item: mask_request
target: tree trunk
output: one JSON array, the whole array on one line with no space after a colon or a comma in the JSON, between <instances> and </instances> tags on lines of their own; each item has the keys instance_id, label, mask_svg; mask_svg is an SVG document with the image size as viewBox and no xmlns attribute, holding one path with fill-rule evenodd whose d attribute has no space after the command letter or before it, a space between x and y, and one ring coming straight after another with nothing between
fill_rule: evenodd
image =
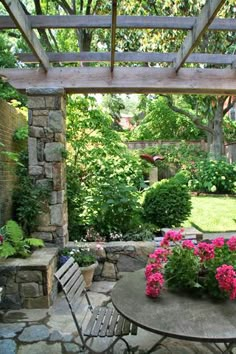
<instances>
[{"instance_id":1,"label":"tree trunk","mask_svg":"<svg viewBox=\"0 0 236 354\"><path fill-rule=\"evenodd\" d=\"M222 126L223 122L223 115L224 97L219 97L217 101L217 106L214 114L213 125L213 139L211 149L211 154L212 158L216 159L220 159L223 153L223 130Z\"/></svg>"}]
</instances>

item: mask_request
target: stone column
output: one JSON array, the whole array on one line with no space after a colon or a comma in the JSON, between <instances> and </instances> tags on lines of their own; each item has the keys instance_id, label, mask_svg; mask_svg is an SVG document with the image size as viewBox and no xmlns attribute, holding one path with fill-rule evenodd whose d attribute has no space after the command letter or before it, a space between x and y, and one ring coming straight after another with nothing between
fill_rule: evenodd
<instances>
[{"instance_id":1,"label":"stone column","mask_svg":"<svg viewBox=\"0 0 236 354\"><path fill-rule=\"evenodd\" d=\"M65 94L63 89L27 89L29 114L28 118L29 124L29 137L28 141L29 161L29 175L33 177L36 185L39 184L49 189L49 197L44 207L43 213L38 216L38 225L36 230L34 236L55 244L63 246L68 242L68 227L67 206L65 192L65 162L64 158L65 148Z\"/></svg>"}]
</instances>

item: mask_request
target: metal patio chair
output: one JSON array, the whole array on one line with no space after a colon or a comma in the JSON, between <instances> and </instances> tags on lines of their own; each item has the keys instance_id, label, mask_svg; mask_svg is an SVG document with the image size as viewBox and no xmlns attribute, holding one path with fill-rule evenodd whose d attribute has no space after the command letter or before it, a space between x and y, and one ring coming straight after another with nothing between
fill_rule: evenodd
<instances>
[{"instance_id":1,"label":"metal patio chair","mask_svg":"<svg viewBox=\"0 0 236 354\"><path fill-rule=\"evenodd\" d=\"M129 354L131 351L128 342L122 337L129 334L136 335L137 333L137 326L127 320L111 307L101 306L93 307L90 301L89 296L85 288L85 283L79 267L71 256L68 260L54 275L60 284L64 293L77 329L80 338L82 343L82 350L88 349L89 353L111 353L115 344L121 339L126 345ZM115 337L111 344L104 350L100 351L93 350L87 343L88 340L97 337ZM84 319L80 321L76 313L81 307L84 296L86 299L87 311L91 312L91 316L85 329L82 327Z\"/></svg>"}]
</instances>

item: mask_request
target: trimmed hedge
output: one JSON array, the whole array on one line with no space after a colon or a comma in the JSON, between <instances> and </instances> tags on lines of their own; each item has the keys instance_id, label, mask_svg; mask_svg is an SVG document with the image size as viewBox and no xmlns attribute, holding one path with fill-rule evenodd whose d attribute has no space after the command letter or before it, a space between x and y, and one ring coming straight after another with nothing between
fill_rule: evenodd
<instances>
[{"instance_id":1,"label":"trimmed hedge","mask_svg":"<svg viewBox=\"0 0 236 354\"><path fill-rule=\"evenodd\" d=\"M168 227L178 227L188 218L191 213L191 197L188 189L186 185L180 182L181 181L177 178L174 177L167 180L163 180L152 185L145 193L142 205L143 205L143 209L145 221L154 224L159 228Z\"/></svg>"}]
</instances>

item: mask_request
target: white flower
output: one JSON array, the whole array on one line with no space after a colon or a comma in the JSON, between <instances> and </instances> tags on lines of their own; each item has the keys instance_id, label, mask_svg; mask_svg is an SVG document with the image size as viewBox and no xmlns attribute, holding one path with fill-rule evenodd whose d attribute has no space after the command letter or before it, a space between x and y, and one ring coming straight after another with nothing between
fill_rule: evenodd
<instances>
[{"instance_id":1,"label":"white flower","mask_svg":"<svg viewBox=\"0 0 236 354\"><path fill-rule=\"evenodd\" d=\"M213 185L210 190L212 191L210 192L215 192L217 189L215 185Z\"/></svg>"},{"instance_id":2,"label":"white flower","mask_svg":"<svg viewBox=\"0 0 236 354\"><path fill-rule=\"evenodd\" d=\"M221 179L224 180L227 178L225 176L221 176Z\"/></svg>"}]
</instances>

